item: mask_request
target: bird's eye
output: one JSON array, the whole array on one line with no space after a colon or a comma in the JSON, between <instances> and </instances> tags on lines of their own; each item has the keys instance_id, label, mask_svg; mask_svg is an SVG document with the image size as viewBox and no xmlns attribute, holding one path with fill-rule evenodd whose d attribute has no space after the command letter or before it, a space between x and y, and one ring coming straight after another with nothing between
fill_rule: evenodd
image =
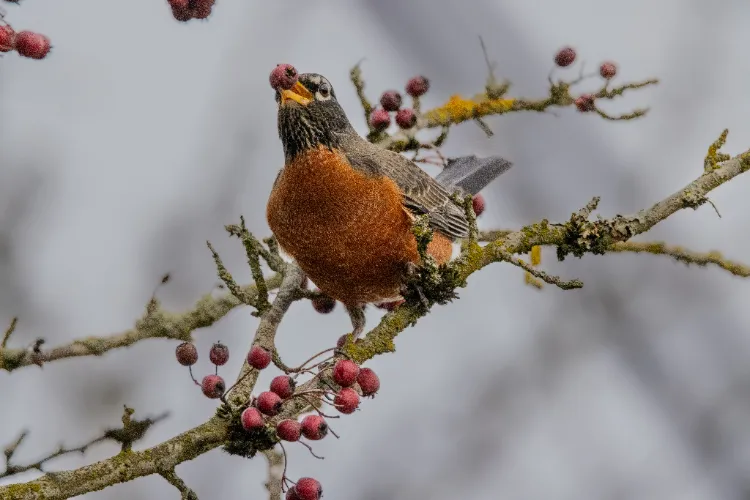
<instances>
[{"instance_id":1,"label":"bird's eye","mask_svg":"<svg viewBox=\"0 0 750 500\"><path fill-rule=\"evenodd\" d=\"M318 90L322 97L326 97L329 95L330 91L330 86L328 83L324 82L322 83L321 83Z\"/></svg>"}]
</instances>

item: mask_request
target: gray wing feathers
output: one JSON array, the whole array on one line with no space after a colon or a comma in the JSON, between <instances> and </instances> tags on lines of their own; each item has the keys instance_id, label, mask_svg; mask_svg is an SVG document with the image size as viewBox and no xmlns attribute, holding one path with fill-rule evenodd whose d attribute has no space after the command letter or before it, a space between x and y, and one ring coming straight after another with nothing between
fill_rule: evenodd
<instances>
[{"instance_id":1,"label":"gray wing feathers","mask_svg":"<svg viewBox=\"0 0 750 500\"><path fill-rule=\"evenodd\" d=\"M470 232L463 209L455 204L450 198L451 193L434 178L401 154L386 150L357 137L343 148L349 161L353 167L369 174L377 174L386 175L394 180L404 194L404 205L415 213L429 215L431 226L445 235L455 238L466 238Z\"/></svg>"}]
</instances>

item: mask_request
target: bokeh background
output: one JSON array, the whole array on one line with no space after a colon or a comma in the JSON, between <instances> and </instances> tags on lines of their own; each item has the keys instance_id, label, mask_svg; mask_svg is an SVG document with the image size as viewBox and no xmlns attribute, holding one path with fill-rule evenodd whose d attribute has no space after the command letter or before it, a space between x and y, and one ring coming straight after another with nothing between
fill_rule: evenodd
<instances>
[{"instance_id":1,"label":"bokeh background","mask_svg":"<svg viewBox=\"0 0 750 500\"><path fill-rule=\"evenodd\" d=\"M513 96L545 96L554 52L565 43L575 46L591 71L608 58L620 63L619 81L660 77L663 83L604 106L613 113L651 105L645 120L612 123L567 109L545 114L524 113L488 119L496 135L490 139L472 122L453 129L445 154L504 154L516 167L485 191L489 207L480 221L482 228L512 228L541 219L563 220L597 194L602 197L599 212L606 216L637 211L675 191L700 174L706 148L726 126L731 130L726 150L735 154L748 147L748 2L680 0L615 2L586 0L524 2L510 1L387 0L312 2L248 2L220 0L208 22L176 23L164 0L97 1L24 0L22 7L9 5L7 19L18 29L30 28L51 36L55 51L41 63L8 55L0 60L0 326L20 315L14 346L42 336L53 346L81 336L120 332L134 324L163 273L172 272L172 281L157 292L167 308L183 310L218 283L205 241L210 238L238 278L250 279L241 246L222 231L243 213L257 235L269 234L263 213L270 186L283 160L268 73L279 61L328 76L358 130L366 131L347 70L361 59L371 99L421 73L432 79L425 106L437 105L452 93L472 94L482 89L487 74L477 35L483 35L499 76L511 79ZM313 475L323 483L327 499L745 499L750 497L750 334L749 283L716 269L687 268L664 257L620 255L556 261L553 250L544 250L546 270L585 280L584 290L566 292L547 286L540 292L524 284L521 270L498 264L473 276L458 302L439 308L396 339L398 352L369 362L382 379L382 393L355 415L333 423L342 440L328 438L314 447L326 460L315 460L302 446L291 446L290 477ZM204 421L214 410L173 358L174 342L153 340L98 358L59 362L0 374L0 444L10 443L23 427L32 432L17 459L34 460L63 441L74 446L119 423L123 403L135 407L141 416L173 412L138 445L150 446ZM739 177L710 195L723 217L708 206L679 213L641 239L662 239L703 251L718 249L731 258L750 261L747 194L750 178ZM245 460L214 451L177 469L203 499L264 498L265 459ZM330 345L350 327L342 307L326 317L297 302L280 329L277 346L290 364ZM217 339L229 345L233 356L221 373L234 377L257 323L245 308L195 335L203 356L196 374L208 373L207 349ZM179 494L160 477L150 477L85 496L91 499L172 499ZM54 461L50 469L72 468L117 453L116 445L102 444L84 455ZM367 318L373 326L382 312L372 309ZM259 383L264 386L276 372L267 369ZM575 77L577 68L557 75Z\"/></svg>"}]
</instances>

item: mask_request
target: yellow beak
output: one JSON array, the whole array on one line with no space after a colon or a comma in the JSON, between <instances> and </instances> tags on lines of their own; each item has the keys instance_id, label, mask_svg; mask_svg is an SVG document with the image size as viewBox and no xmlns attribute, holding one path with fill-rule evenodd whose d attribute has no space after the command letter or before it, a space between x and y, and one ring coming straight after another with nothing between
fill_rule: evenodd
<instances>
[{"instance_id":1,"label":"yellow beak","mask_svg":"<svg viewBox=\"0 0 750 500\"><path fill-rule=\"evenodd\" d=\"M307 105L313 100L313 94L303 85L299 81L290 89L281 89L281 104L284 105L287 101L291 100L302 105Z\"/></svg>"}]
</instances>

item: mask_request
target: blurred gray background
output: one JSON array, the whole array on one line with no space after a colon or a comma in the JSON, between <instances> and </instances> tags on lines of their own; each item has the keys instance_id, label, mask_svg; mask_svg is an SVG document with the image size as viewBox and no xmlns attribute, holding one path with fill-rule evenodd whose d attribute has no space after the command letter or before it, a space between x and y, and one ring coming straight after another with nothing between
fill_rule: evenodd
<instances>
[{"instance_id":1,"label":"blurred gray background","mask_svg":"<svg viewBox=\"0 0 750 500\"><path fill-rule=\"evenodd\" d=\"M270 186L283 160L268 73L281 61L328 76L358 131L366 130L347 70L361 58L371 99L421 73L433 80L425 105L437 105L452 93L472 94L482 88L487 73L477 37L482 34L499 75L513 80L512 95L543 97L555 50L572 43L592 71L606 58L620 63L619 81L661 77L661 85L604 105L614 113L651 105L647 119L617 124L567 109L550 114L517 114L487 120L496 133L490 140L472 123L455 128L444 153L504 154L517 166L485 191L488 209L480 221L482 228L515 227L546 217L561 221L598 194L601 214L631 213L672 193L700 174L706 148L726 126L731 130L726 152L737 153L750 146L749 113L748 2L660 1L414 1L250 2L219 0L209 22L176 23L164 0L99 1L24 0L22 7L8 6L8 19L15 28L37 30L51 37L55 51L41 63L8 55L0 60L0 326L21 317L14 346L42 335L53 346L77 337L119 332L133 325L163 273L171 272L174 280L158 292L166 307L183 310L218 283L205 241L210 238L239 279L250 280L241 246L222 231L243 213L257 235L269 234L263 213ZM381 375L382 391L355 415L333 423L342 440L328 438L314 447L326 460L315 460L302 446L291 446L290 477L316 476L330 499L750 499L750 307L750 284L716 269L688 269L662 256L590 256L558 263L552 250L545 250L543 264L548 271L585 280L584 290L564 292L549 286L540 292L524 284L522 271L500 264L473 276L458 302L439 308L397 339L398 352L368 363ZM150 446L204 421L214 411L173 358L174 342L154 340L95 359L67 361L0 374L0 444L10 443L23 427L32 432L17 458L31 461L63 442L73 446L118 423L124 402L143 416L173 411L139 446ZM642 239L663 239L701 251L720 249L728 257L749 262L748 177L740 177L710 195L724 218L707 206L675 215ZM216 450L177 469L203 500L264 498L265 460L242 460ZM325 317L298 302L281 327L277 345L290 365L331 344L350 327L342 307ZM232 358L221 374L234 377L257 323L247 310L236 310L213 328L196 333L202 357L196 375L208 373L207 348L218 339L231 346ZM173 499L179 494L161 478L150 477L85 496L92 499ZM57 460L50 469L73 468L118 452L106 443L84 455ZM264 387L277 372L267 369L259 383ZM368 312L369 326L375 326L381 311Z\"/></svg>"}]
</instances>

